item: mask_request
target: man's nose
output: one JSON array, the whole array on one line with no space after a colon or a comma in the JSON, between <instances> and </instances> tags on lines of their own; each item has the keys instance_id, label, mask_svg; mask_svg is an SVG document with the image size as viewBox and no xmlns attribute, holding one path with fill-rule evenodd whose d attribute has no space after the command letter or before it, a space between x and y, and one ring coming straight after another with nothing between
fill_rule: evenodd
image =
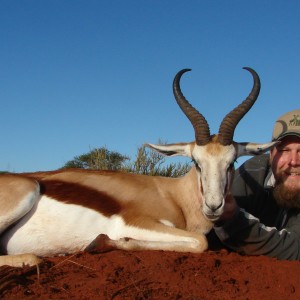
<instances>
[{"instance_id":1,"label":"man's nose","mask_svg":"<svg viewBox=\"0 0 300 300\"><path fill-rule=\"evenodd\" d=\"M290 165L294 166L299 165L300 165L300 152L296 151L292 151L291 154L290 161Z\"/></svg>"}]
</instances>

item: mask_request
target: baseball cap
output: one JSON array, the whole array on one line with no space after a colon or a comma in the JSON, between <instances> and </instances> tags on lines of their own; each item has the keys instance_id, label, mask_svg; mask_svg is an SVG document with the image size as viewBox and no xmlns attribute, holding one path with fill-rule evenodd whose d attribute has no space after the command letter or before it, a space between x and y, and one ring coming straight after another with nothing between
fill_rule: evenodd
<instances>
[{"instance_id":1,"label":"baseball cap","mask_svg":"<svg viewBox=\"0 0 300 300\"><path fill-rule=\"evenodd\" d=\"M294 110L289 112L288 112L278 118L275 123L273 132L272 136L272 140L280 140L287 136L294 135L299 136L300 138L300 110Z\"/></svg>"}]
</instances>

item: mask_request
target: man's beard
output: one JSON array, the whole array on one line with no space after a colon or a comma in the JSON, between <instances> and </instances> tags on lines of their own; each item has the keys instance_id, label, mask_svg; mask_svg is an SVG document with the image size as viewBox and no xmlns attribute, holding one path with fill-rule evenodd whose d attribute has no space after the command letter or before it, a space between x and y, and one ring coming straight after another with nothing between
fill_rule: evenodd
<instances>
[{"instance_id":1,"label":"man's beard","mask_svg":"<svg viewBox=\"0 0 300 300\"><path fill-rule=\"evenodd\" d=\"M282 180L278 180L280 181L277 181L275 186L273 190L273 196L279 206L281 206L285 208L300 208L300 188L294 188L289 186L285 186L284 182Z\"/></svg>"}]
</instances>

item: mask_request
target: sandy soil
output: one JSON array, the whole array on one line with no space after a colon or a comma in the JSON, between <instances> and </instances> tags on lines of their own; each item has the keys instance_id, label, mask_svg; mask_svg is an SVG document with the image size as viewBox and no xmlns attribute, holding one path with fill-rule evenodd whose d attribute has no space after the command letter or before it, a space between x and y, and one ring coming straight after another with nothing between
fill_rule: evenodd
<instances>
[{"instance_id":1,"label":"sandy soil","mask_svg":"<svg viewBox=\"0 0 300 300\"><path fill-rule=\"evenodd\" d=\"M79 253L75 255L45 259L39 268L39 275L36 267L14 268L4 266L0 268L0 299L7 299L256 299L300 299L300 261L280 261L266 257L249 257L231 253L226 250L214 251L208 251L202 254L189 254L159 251L145 251L129 252L117 250L99 254Z\"/></svg>"}]
</instances>

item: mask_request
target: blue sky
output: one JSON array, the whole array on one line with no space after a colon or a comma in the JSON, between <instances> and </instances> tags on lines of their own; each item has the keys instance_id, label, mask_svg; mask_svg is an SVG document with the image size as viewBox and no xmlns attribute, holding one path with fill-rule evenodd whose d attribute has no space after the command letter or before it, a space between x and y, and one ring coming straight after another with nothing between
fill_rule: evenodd
<instances>
[{"instance_id":1,"label":"blue sky","mask_svg":"<svg viewBox=\"0 0 300 300\"><path fill-rule=\"evenodd\" d=\"M156 143L160 139L169 142L186 142L194 139L193 128L174 101L171 87L174 76L181 68L193 68L182 78L181 87L188 100L205 116L213 133L218 131L219 125L224 116L247 96L252 86L252 76L241 67L248 66L254 68L260 76L262 84L260 96L253 108L237 126L234 137L235 141L269 142L274 122L278 116L292 109L299 109L300 84L300 1L283 1L272 0L232 1L217 0L211 1L145 0L87 1L72 0L32 1L1 0L0 5L0 79L1 125L0 170L20 172L57 169L73 157L103 146L134 158L137 148L146 142Z\"/></svg>"}]
</instances>

